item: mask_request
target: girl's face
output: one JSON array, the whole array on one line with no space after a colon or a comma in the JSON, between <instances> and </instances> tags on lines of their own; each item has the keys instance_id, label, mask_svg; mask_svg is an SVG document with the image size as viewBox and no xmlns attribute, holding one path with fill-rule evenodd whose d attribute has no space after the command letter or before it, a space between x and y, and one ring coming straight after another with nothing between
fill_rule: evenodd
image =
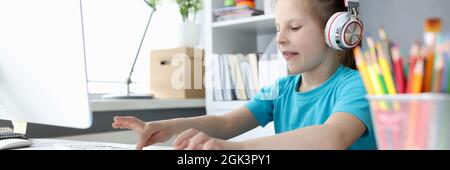
<instances>
[{"instance_id":1,"label":"girl's face","mask_svg":"<svg viewBox=\"0 0 450 170\"><path fill-rule=\"evenodd\" d=\"M276 4L276 15L277 37L277 41L279 48L287 62L289 69L292 73L299 74L310 71L319 65L325 60L327 48L323 33L323 29L311 15L309 11L305 10L307 8L304 1L294 0L278 0Z\"/></svg>"}]
</instances>

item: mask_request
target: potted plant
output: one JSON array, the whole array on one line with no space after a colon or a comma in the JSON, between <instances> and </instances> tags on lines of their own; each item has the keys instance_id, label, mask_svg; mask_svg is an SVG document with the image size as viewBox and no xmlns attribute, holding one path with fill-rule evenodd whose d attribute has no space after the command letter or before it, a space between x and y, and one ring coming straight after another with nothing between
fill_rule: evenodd
<instances>
[{"instance_id":1,"label":"potted plant","mask_svg":"<svg viewBox=\"0 0 450 170\"><path fill-rule=\"evenodd\" d=\"M156 11L157 8L156 7L160 4L161 0L144 0L147 4L148 5L152 8L153 11Z\"/></svg>"},{"instance_id":2,"label":"potted plant","mask_svg":"<svg viewBox=\"0 0 450 170\"><path fill-rule=\"evenodd\" d=\"M178 39L178 46L186 46L193 47L197 45L198 45L199 39L200 26L196 21L198 12L203 8L202 0L176 0L176 4L177 3L179 8L179 12L182 18L182 22L178 27L177 35Z\"/></svg>"}]
</instances>

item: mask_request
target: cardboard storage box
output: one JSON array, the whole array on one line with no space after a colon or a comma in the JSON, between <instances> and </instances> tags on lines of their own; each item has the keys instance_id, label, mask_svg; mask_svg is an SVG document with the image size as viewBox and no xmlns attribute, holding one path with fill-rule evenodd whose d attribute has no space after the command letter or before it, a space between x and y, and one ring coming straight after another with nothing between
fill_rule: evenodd
<instances>
[{"instance_id":1,"label":"cardboard storage box","mask_svg":"<svg viewBox=\"0 0 450 170\"><path fill-rule=\"evenodd\" d=\"M204 68L203 62L204 54L204 50L187 47L180 47L180 48L157 50L151 51L151 78L150 76L151 93L155 95L156 98L173 98L177 99L194 98L205 98L205 91L203 82Z\"/></svg>"}]
</instances>

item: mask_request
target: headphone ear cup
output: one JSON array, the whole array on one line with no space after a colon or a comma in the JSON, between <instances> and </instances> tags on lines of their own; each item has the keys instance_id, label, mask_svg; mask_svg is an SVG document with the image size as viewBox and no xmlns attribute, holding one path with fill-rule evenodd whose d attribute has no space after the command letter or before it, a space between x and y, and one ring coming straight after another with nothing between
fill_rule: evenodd
<instances>
[{"instance_id":1,"label":"headphone ear cup","mask_svg":"<svg viewBox=\"0 0 450 170\"><path fill-rule=\"evenodd\" d=\"M353 37L345 33L350 33L350 28L356 27L355 26L355 22L358 22L360 27L357 28L362 28L362 24L358 20L354 19L351 18L349 13L347 12L340 12L333 14L328 21L324 33L325 31L325 37L327 45L332 48L339 50L343 50L354 47L358 44L354 45ZM359 39L361 37L360 33L359 35ZM351 41L348 39L352 37ZM360 39L359 41L356 41L359 43Z\"/></svg>"},{"instance_id":2,"label":"headphone ear cup","mask_svg":"<svg viewBox=\"0 0 450 170\"><path fill-rule=\"evenodd\" d=\"M360 43L364 29L362 22L357 19L352 17L342 28L343 31L341 33L341 40L343 48L350 49L355 47Z\"/></svg>"}]
</instances>

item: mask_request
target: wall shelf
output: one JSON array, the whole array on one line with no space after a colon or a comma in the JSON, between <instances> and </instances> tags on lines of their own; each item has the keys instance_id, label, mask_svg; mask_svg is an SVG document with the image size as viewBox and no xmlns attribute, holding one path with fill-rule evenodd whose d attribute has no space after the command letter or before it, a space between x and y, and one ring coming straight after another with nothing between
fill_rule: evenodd
<instances>
[{"instance_id":1,"label":"wall shelf","mask_svg":"<svg viewBox=\"0 0 450 170\"><path fill-rule=\"evenodd\" d=\"M213 13L214 9L223 8L223 1L213 0L215 1L204 1L205 23L205 59L208 63L214 57L225 54L245 54L263 52L269 45L273 41L276 34L275 19L275 15L271 13L267 13L262 15L216 22ZM207 88L205 97L207 114L212 115L222 114L236 109L245 105L249 101L214 101L213 88ZM273 124L263 128L259 127L233 139L241 140L274 134ZM271 1L269 0L256 0L257 9L263 10L267 6L263 3ZM212 87L209 81L206 81L206 87ZM207 71L212 69L206 65L205 68Z\"/></svg>"}]
</instances>

